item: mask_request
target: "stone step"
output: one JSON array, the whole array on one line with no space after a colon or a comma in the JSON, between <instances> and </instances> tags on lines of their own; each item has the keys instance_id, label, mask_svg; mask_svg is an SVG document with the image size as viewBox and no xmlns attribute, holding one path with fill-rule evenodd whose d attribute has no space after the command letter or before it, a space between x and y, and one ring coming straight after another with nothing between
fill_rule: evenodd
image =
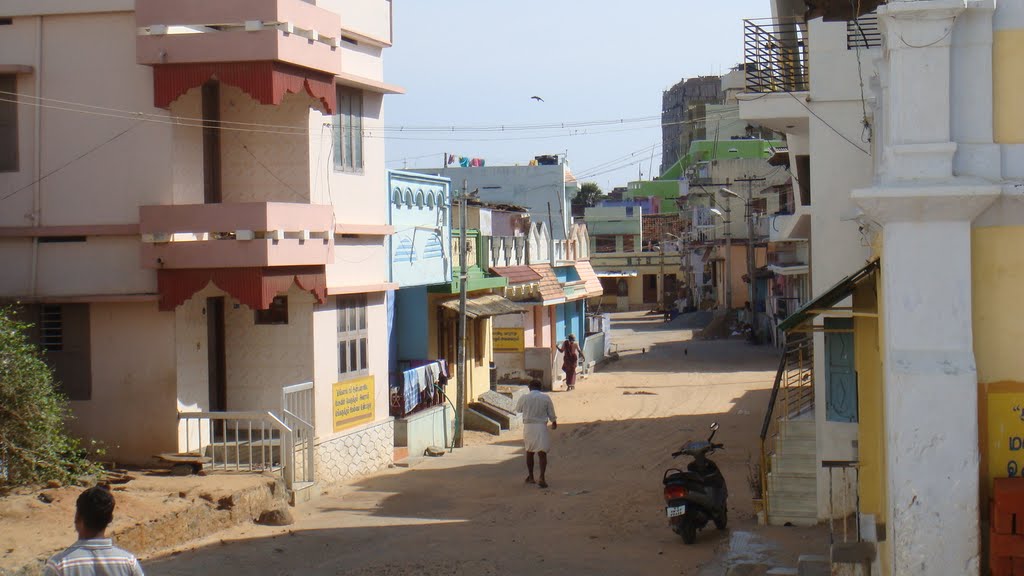
<instances>
[{"instance_id":1,"label":"stone step","mask_svg":"<svg viewBox=\"0 0 1024 576\"><path fill-rule=\"evenodd\" d=\"M300 503L309 502L318 498L321 494L321 490L318 484L313 482L295 482L289 495L289 505L294 506Z\"/></svg>"},{"instance_id":2,"label":"stone step","mask_svg":"<svg viewBox=\"0 0 1024 576\"><path fill-rule=\"evenodd\" d=\"M813 520L816 524L817 520L817 512L815 503L810 503L802 504L789 501L774 501L769 504L768 510L769 520L773 525L778 517L792 517L801 518L807 521Z\"/></svg>"}]
</instances>

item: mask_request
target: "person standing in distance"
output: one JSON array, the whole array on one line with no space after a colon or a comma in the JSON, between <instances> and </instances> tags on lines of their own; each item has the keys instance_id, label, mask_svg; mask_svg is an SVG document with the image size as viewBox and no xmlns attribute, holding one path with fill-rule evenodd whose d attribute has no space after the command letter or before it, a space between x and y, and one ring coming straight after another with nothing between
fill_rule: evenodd
<instances>
[{"instance_id":1,"label":"person standing in distance","mask_svg":"<svg viewBox=\"0 0 1024 576\"><path fill-rule=\"evenodd\" d=\"M563 354L563 358L562 369L565 374L567 390L574 390L575 386L576 370L580 357L585 361L585 357L581 349L577 343L574 334L569 334L561 346L556 344L557 350Z\"/></svg>"},{"instance_id":2,"label":"person standing in distance","mask_svg":"<svg viewBox=\"0 0 1024 576\"><path fill-rule=\"evenodd\" d=\"M516 408L516 412L522 412L524 425L524 440L528 472L526 483L537 483L540 488L547 488L546 478L547 454L550 449L551 441L550 432L547 427L547 421L551 421L551 430L557 429L557 423L555 411L550 397L541 391L542 385L539 380L533 380L529 385L530 392L519 399ZM534 453L539 455L539 464L540 468L539 481L534 478Z\"/></svg>"},{"instance_id":3,"label":"person standing in distance","mask_svg":"<svg viewBox=\"0 0 1024 576\"><path fill-rule=\"evenodd\" d=\"M143 576L143 571L134 555L113 545L112 540L106 536L106 529L112 520L115 503L113 495L107 488L96 486L84 490L77 499L74 522L79 539L74 545L49 559L44 568L43 576Z\"/></svg>"}]
</instances>

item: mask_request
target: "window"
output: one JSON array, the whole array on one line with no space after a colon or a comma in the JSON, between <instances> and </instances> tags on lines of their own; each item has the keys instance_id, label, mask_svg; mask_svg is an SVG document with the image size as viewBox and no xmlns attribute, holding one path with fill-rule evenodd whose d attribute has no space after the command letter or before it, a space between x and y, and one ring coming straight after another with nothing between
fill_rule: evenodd
<instances>
[{"instance_id":1,"label":"window","mask_svg":"<svg viewBox=\"0 0 1024 576\"><path fill-rule=\"evenodd\" d=\"M16 76L12 74L0 75L0 172L10 172L18 170L18 148L17 109L16 98L12 95L17 92L17 85Z\"/></svg>"},{"instance_id":2,"label":"window","mask_svg":"<svg viewBox=\"0 0 1024 576\"><path fill-rule=\"evenodd\" d=\"M256 325L288 325L288 303L287 296L276 296L273 300L267 310L256 310L254 314Z\"/></svg>"},{"instance_id":3,"label":"window","mask_svg":"<svg viewBox=\"0 0 1024 576\"><path fill-rule=\"evenodd\" d=\"M631 235L623 235L623 252L635 252L635 235L629 234Z\"/></svg>"},{"instance_id":4,"label":"window","mask_svg":"<svg viewBox=\"0 0 1024 576\"><path fill-rule=\"evenodd\" d=\"M368 374L368 336L366 310L367 303L365 295L337 296L339 365L339 376L343 378L359 375Z\"/></svg>"},{"instance_id":5,"label":"window","mask_svg":"<svg viewBox=\"0 0 1024 576\"><path fill-rule=\"evenodd\" d=\"M30 340L45 351L44 359L53 369L55 382L59 388L71 401L88 401L91 397L90 309L88 304L43 304L24 308L22 318L33 326L29 330Z\"/></svg>"},{"instance_id":6,"label":"window","mask_svg":"<svg viewBox=\"0 0 1024 576\"><path fill-rule=\"evenodd\" d=\"M612 253L616 251L616 240L615 236L610 235L596 236L596 247L595 251L598 253Z\"/></svg>"},{"instance_id":7,"label":"window","mask_svg":"<svg viewBox=\"0 0 1024 576\"><path fill-rule=\"evenodd\" d=\"M334 149L335 169L339 171L352 172L361 172L363 167L363 96L361 91L343 87L337 87L337 114L334 121L335 134Z\"/></svg>"},{"instance_id":8,"label":"window","mask_svg":"<svg viewBox=\"0 0 1024 576\"><path fill-rule=\"evenodd\" d=\"M63 351L63 317L60 305L42 305L40 311L39 325L40 337L40 344L43 349L49 352Z\"/></svg>"}]
</instances>

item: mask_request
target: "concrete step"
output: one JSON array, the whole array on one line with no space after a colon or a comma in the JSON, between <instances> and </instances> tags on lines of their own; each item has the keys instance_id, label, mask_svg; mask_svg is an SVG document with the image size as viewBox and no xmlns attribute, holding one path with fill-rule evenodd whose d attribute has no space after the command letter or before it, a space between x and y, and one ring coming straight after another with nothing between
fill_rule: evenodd
<instances>
[{"instance_id":1,"label":"concrete step","mask_svg":"<svg viewBox=\"0 0 1024 576\"><path fill-rule=\"evenodd\" d=\"M781 473L800 474L815 473L816 469L816 458L813 456L785 454L772 454L771 459L772 471Z\"/></svg>"},{"instance_id":2,"label":"concrete step","mask_svg":"<svg viewBox=\"0 0 1024 576\"><path fill-rule=\"evenodd\" d=\"M295 482L289 495L289 505L294 506L300 503L309 502L318 498L321 494L320 486L316 483L312 482Z\"/></svg>"},{"instance_id":3,"label":"concrete step","mask_svg":"<svg viewBox=\"0 0 1024 576\"><path fill-rule=\"evenodd\" d=\"M801 525L811 525L817 523L817 517L816 506L810 505L796 505L788 501L787 503L774 506L770 505L768 511L769 524L774 525L779 525L778 518L782 517L790 519L795 518L800 519ZM797 524L797 522L792 523Z\"/></svg>"},{"instance_id":4,"label":"concrete step","mask_svg":"<svg viewBox=\"0 0 1024 576\"><path fill-rule=\"evenodd\" d=\"M783 474L770 473L768 477L768 490L770 495L801 495L808 494L815 495L816 499L817 479L812 475L805 475Z\"/></svg>"},{"instance_id":5,"label":"concrete step","mask_svg":"<svg viewBox=\"0 0 1024 576\"><path fill-rule=\"evenodd\" d=\"M787 420L781 420L779 423L780 435L785 438L795 438L799 437L806 438L815 438L816 434L815 421L812 419L791 419Z\"/></svg>"},{"instance_id":6,"label":"concrete step","mask_svg":"<svg viewBox=\"0 0 1024 576\"><path fill-rule=\"evenodd\" d=\"M522 415L513 412L509 412L485 402L473 402L468 407L481 414L498 423L502 430L517 430L522 428Z\"/></svg>"},{"instance_id":7,"label":"concrete step","mask_svg":"<svg viewBox=\"0 0 1024 576\"><path fill-rule=\"evenodd\" d=\"M831 565L828 558L822 555L800 555L798 559L797 572L798 576L830 576L832 573Z\"/></svg>"},{"instance_id":8,"label":"concrete step","mask_svg":"<svg viewBox=\"0 0 1024 576\"><path fill-rule=\"evenodd\" d=\"M818 525L818 520L815 518L803 516L780 515L771 514L768 521L768 525L773 526L785 526L787 525L805 527L809 527Z\"/></svg>"},{"instance_id":9,"label":"concrete step","mask_svg":"<svg viewBox=\"0 0 1024 576\"><path fill-rule=\"evenodd\" d=\"M816 454L816 440L813 436L809 438L801 436L794 437L776 437L775 442L775 452L793 452L805 454Z\"/></svg>"},{"instance_id":10,"label":"concrete step","mask_svg":"<svg viewBox=\"0 0 1024 576\"><path fill-rule=\"evenodd\" d=\"M502 430L500 423L492 419L486 415L468 406L465 411L465 429L469 430L487 432L496 435L500 435Z\"/></svg>"}]
</instances>

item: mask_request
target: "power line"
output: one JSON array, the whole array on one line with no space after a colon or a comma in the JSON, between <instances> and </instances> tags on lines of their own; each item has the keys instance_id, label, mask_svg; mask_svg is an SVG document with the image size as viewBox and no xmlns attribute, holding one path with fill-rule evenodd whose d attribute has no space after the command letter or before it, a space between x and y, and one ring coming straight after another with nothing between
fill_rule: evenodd
<instances>
[{"instance_id":1,"label":"power line","mask_svg":"<svg viewBox=\"0 0 1024 576\"><path fill-rule=\"evenodd\" d=\"M6 200L23 191L28 189L41 182L47 178L63 170L72 164L88 156L98 150L111 143L138 126L141 122L136 123L103 142L84 152L69 161L61 166L51 171L30 183L0 197L0 202Z\"/></svg>"},{"instance_id":2,"label":"power line","mask_svg":"<svg viewBox=\"0 0 1024 576\"><path fill-rule=\"evenodd\" d=\"M865 149L843 134L837 129L825 120L803 101L791 92L785 92L799 103L815 117L829 128L836 134L860 151L869 156L871 155L869 151Z\"/></svg>"}]
</instances>

